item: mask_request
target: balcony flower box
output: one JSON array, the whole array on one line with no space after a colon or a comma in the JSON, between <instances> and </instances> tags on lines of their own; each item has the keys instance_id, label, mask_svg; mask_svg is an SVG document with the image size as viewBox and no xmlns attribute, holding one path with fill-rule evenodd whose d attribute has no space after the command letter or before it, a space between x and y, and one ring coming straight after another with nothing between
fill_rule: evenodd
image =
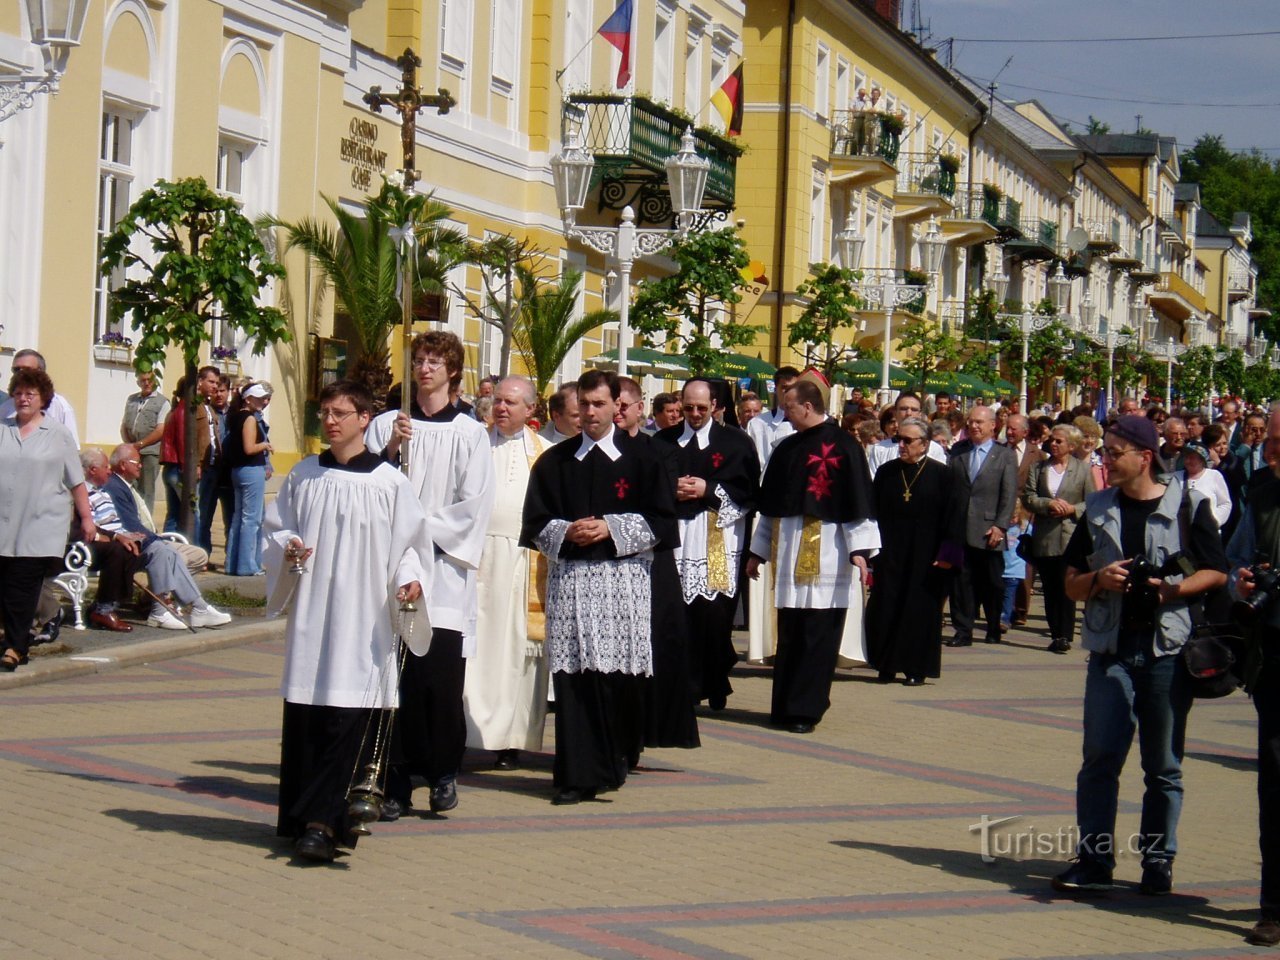
<instances>
[{"instance_id":1,"label":"balcony flower box","mask_svg":"<svg viewBox=\"0 0 1280 960\"><path fill-rule=\"evenodd\" d=\"M235 349L228 347L215 347L211 352L211 363L215 366L224 374L234 379L243 375L243 368Z\"/></svg>"},{"instance_id":2,"label":"balcony flower box","mask_svg":"<svg viewBox=\"0 0 1280 960\"><path fill-rule=\"evenodd\" d=\"M115 365L128 366L132 365L132 341L118 333L106 333L93 344L93 354L96 361Z\"/></svg>"}]
</instances>

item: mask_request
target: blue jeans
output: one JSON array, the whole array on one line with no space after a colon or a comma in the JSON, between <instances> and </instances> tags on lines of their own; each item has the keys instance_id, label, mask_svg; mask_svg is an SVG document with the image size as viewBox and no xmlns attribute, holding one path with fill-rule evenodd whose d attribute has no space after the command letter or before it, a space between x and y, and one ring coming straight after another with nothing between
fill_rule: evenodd
<instances>
[{"instance_id":1,"label":"blue jeans","mask_svg":"<svg viewBox=\"0 0 1280 960\"><path fill-rule=\"evenodd\" d=\"M1002 624L1008 624L1012 622L1018 586L1022 583L1021 579L1005 577L1003 581L1003 601L1001 619Z\"/></svg>"},{"instance_id":2,"label":"blue jeans","mask_svg":"<svg viewBox=\"0 0 1280 960\"><path fill-rule=\"evenodd\" d=\"M175 464L162 464L162 480L166 497L166 515L163 532L168 533L181 532L180 521L182 502L182 466ZM197 529L199 524L199 514L197 513L196 521Z\"/></svg>"},{"instance_id":3,"label":"blue jeans","mask_svg":"<svg viewBox=\"0 0 1280 960\"><path fill-rule=\"evenodd\" d=\"M198 491L198 544L208 553L212 552L211 530L216 509L220 503L225 534L229 539L234 511L234 496L230 487L220 487L221 474L217 466L206 466L203 471L200 479Z\"/></svg>"},{"instance_id":4,"label":"blue jeans","mask_svg":"<svg viewBox=\"0 0 1280 960\"><path fill-rule=\"evenodd\" d=\"M233 468L231 472L234 495L234 512L228 534L226 573L231 575L248 576L254 575L262 569L259 536L263 515L264 496L266 473L265 466L244 466Z\"/></svg>"},{"instance_id":5,"label":"blue jeans","mask_svg":"<svg viewBox=\"0 0 1280 960\"><path fill-rule=\"evenodd\" d=\"M1145 785L1138 843L1144 861L1172 859L1177 852L1176 829L1183 798L1181 765L1184 749L1186 719L1191 705L1188 679L1177 655L1154 658L1147 653L1124 659L1093 652L1088 661L1084 705L1083 763L1077 778L1077 815L1080 831L1079 855L1114 869L1116 850L1128 848L1128 841L1115 839L1119 778L1137 729Z\"/></svg>"}]
</instances>

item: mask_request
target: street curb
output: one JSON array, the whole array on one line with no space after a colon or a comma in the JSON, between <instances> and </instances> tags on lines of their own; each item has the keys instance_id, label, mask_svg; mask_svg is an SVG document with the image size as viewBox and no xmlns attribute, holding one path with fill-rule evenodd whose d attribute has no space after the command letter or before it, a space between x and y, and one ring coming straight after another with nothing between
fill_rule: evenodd
<instances>
[{"instance_id":1,"label":"street curb","mask_svg":"<svg viewBox=\"0 0 1280 960\"><path fill-rule=\"evenodd\" d=\"M45 659L39 658L11 673L0 674L0 691L75 677L108 672L136 665L199 654L260 641L283 637L286 620L282 618L231 628L204 629L196 634L185 633L180 637L168 637L100 649L90 653Z\"/></svg>"}]
</instances>

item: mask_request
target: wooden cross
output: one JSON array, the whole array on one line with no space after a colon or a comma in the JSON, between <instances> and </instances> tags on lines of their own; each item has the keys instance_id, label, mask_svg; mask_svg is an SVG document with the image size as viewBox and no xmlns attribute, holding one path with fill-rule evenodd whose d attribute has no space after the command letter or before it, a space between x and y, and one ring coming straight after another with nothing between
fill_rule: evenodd
<instances>
[{"instance_id":1,"label":"wooden cross","mask_svg":"<svg viewBox=\"0 0 1280 960\"><path fill-rule=\"evenodd\" d=\"M416 167L416 119L418 112L424 108L436 108L439 115L446 115L457 103L446 88L439 88L435 95L423 95L417 84L417 70L423 62L409 47L396 61L402 72L402 87L393 94L384 94L379 86L372 86L362 99L374 112L380 113L382 107L389 106L400 114L403 161L404 189L412 194L413 184L422 178Z\"/></svg>"}]
</instances>

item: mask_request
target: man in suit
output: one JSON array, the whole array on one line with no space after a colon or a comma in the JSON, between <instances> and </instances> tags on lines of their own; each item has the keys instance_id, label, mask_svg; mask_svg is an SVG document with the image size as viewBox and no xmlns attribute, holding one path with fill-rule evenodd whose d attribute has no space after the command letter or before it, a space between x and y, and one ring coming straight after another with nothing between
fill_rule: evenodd
<instances>
[{"instance_id":1,"label":"man in suit","mask_svg":"<svg viewBox=\"0 0 1280 960\"><path fill-rule=\"evenodd\" d=\"M1029 439L1030 421L1023 414L1014 414L1009 417L1006 427L1006 446L1014 452L1017 463L1017 489L1020 493L1025 487L1033 465L1048 456L1043 450ZM1034 566L1028 562L1025 576L1019 585L1015 597L1011 626L1026 626L1033 583L1036 573Z\"/></svg>"},{"instance_id":2,"label":"man in suit","mask_svg":"<svg viewBox=\"0 0 1280 960\"><path fill-rule=\"evenodd\" d=\"M966 426L968 441L962 450L953 455L948 464L964 520L964 565L957 579L957 587L952 596L952 619L956 634L945 642L948 647L970 646L979 606L985 611L987 623L986 643L998 643L1000 639L1000 620L1003 592L1003 550L1018 494L1018 466L1012 449L995 443L995 417L991 407L975 406L969 415Z\"/></svg>"}]
</instances>

